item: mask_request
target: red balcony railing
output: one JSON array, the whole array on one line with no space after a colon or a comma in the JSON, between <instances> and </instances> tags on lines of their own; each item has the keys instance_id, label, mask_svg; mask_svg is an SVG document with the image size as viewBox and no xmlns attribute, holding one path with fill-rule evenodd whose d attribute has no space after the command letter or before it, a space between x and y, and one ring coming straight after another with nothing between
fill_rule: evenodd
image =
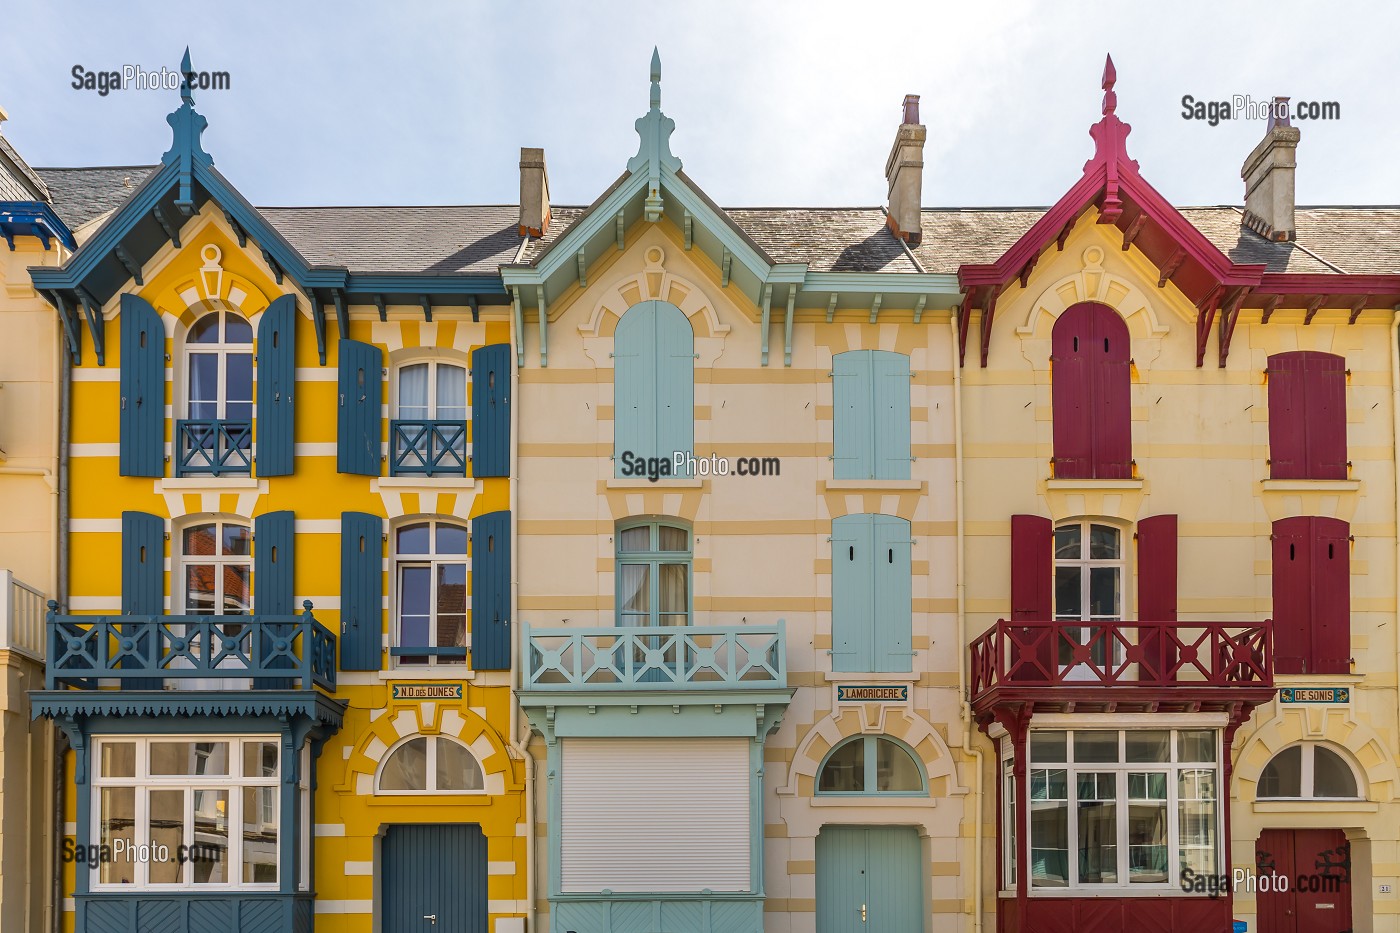
<instances>
[{"instance_id":1,"label":"red balcony railing","mask_svg":"<svg viewBox=\"0 0 1400 933\"><path fill-rule=\"evenodd\" d=\"M1002 620L971 643L970 699L975 705L994 691L1027 688L1151 688L1164 693L1240 688L1273 689L1272 622L1108 622L1010 621Z\"/></svg>"}]
</instances>

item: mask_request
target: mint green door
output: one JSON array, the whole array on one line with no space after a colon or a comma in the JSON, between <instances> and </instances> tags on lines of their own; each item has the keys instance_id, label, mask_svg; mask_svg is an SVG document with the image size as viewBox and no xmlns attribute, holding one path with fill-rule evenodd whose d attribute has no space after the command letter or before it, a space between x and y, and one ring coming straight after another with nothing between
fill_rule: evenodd
<instances>
[{"instance_id":1,"label":"mint green door","mask_svg":"<svg viewBox=\"0 0 1400 933\"><path fill-rule=\"evenodd\" d=\"M871 827L825 826L818 835L816 850L817 933L921 933L924 929L923 915L924 894L922 849L914 827Z\"/></svg>"}]
</instances>

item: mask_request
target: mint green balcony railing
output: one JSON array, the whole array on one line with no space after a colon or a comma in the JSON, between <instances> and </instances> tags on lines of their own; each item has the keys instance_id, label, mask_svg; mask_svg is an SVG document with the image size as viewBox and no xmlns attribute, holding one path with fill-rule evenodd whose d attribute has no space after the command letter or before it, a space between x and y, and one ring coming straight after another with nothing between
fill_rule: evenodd
<instances>
[{"instance_id":1,"label":"mint green balcony railing","mask_svg":"<svg viewBox=\"0 0 1400 933\"><path fill-rule=\"evenodd\" d=\"M632 691L770 689L787 687L784 621L775 624L716 627L618 627L535 629L522 624L523 690L562 691L628 690Z\"/></svg>"}]
</instances>

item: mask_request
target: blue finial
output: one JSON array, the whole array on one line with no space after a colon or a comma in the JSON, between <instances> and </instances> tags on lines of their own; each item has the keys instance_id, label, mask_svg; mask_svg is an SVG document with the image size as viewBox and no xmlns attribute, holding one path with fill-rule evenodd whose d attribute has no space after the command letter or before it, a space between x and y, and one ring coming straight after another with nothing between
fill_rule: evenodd
<instances>
[{"instance_id":1,"label":"blue finial","mask_svg":"<svg viewBox=\"0 0 1400 933\"><path fill-rule=\"evenodd\" d=\"M172 147L162 156L162 163L179 166L178 193L175 204L186 215L194 213L193 188L193 176L196 162L212 166L213 159L202 148L201 137L208 124L206 119L194 109L189 77L192 72L189 50L187 46L181 63L182 77L180 88L182 104L166 118L173 131Z\"/></svg>"},{"instance_id":2,"label":"blue finial","mask_svg":"<svg viewBox=\"0 0 1400 933\"><path fill-rule=\"evenodd\" d=\"M658 110L660 106L660 95L661 65L658 48L654 47L650 67L650 79L651 83L650 104L651 109Z\"/></svg>"},{"instance_id":3,"label":"blue finial","mask_svg":"<svg viewBox=\"0 0 1400 933\"><path fill-rule=\"evenodd\" d=\"M182 78L180 88L181 97L184 102L192 105L194 102L192 91L190 84L190 76L193 70L192 68L189 47L187 46L184 52L181 64L181 72Z\"/></svg>"}]
</instances>

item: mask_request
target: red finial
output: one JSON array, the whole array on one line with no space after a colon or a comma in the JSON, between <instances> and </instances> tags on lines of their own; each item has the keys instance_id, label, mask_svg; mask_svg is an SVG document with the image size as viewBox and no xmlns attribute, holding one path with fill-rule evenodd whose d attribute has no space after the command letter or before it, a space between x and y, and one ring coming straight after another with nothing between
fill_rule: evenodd
<instances>
[{"instance_id":1,"label":"red finial","mask_svg":"<svg viewBox=\"0 0 1400 933\"><path fill-rule=\"evenodd\" d=\"M1102 105L1102 115L1107 116L1114 113L1116 109L1116 95L1113 89L1116 82L1116 71L1110 55L1107 55L1101 86L1105 93Z\"/></svg>"}]
</instances>

